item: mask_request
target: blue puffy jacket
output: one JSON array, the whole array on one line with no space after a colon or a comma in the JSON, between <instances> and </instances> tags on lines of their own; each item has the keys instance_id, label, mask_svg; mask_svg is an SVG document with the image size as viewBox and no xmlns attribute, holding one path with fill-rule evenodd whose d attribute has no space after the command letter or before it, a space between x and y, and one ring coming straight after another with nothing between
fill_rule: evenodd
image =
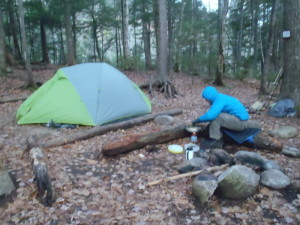
<instances>
[{"instance_id":1,"label":"blue puffy jacket","mask_svg":"<svg viewBox=\"0 0 300 225\"><path fill-rule=\"evenodd\" d=\"M202 95L202 97L210 102L211 105L208 111L197 119L200 122L206 122L211 121L217 118L218 117L220 113L227 113L233 115L237 117L241 120L247 120L249 119L249 115L244 106L239 100L231 96L226 95L218 92L214 87L208 86L203 90Z\"/></svg>"}]
</instances>

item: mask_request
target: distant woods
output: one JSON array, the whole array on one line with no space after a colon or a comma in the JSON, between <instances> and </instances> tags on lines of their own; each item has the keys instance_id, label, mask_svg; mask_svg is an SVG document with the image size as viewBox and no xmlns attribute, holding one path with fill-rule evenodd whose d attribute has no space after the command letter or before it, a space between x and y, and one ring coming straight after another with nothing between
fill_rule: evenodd
<instances>
[{"instance_id":1,"label":"distant woods","mask_svg":"<svg viewBox=\"0 0 300 225\"><path fill-rule=\"evenodd\" d=\"M274 80L284 62L283 55L284 40L282 36L284 20L284 1L244 0L218 0L219 9L211 11L204 6L201 0L165 0L163 5L157 0L30 0L23 1L25 29L29 57L31 63L47 63L65 65L71 65L77 63L106 61L124 70L158 69L159 79L169 83L168 75L169 71L180 71L193 75L210 77L217 84L222 84L222 76L242 79L253 76L262 80L261 92L265 93L267 89L266 83ZM14 57L14 62L25 63L23 46L20 34L22 30L18 8L19 0L2 0L1 5L0 31L1 30L0 55L1 61L6 57L1 57L4 52ZM299 10L299 0L294 0L290 3L298 7L288 8L297 14ZM6 66L5 62L0 62L1 69ZM158 15L165 10L166 16ZM165 62L159 62L161 56ZM166 64L166 68L161 67Z\"/></svg>"}]
</instances>

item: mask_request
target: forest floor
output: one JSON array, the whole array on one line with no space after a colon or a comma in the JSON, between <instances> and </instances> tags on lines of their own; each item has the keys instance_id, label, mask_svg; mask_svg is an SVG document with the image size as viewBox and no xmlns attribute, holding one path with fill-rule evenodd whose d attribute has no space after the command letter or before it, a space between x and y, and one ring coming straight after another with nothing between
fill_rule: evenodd
<instances>
[{"instance_id":1,"label":"forest floor","mask_svg":"<svg viewBox=\"0 0 300 225\"><path fill-rule=\"evenodd\" d=\"M34 182L32 169L28 153L22 152L21 147L26 137L34 135L39 139L46 141L80 130L90 129L82 126L76 129L61 129L47 128L41 125L17 125L15 117L16 112L22 101L0 104L0 156L5 159L8 168L18 187L12 197L11 201L4 204L0 207L0 218L1 224L112 224L300 224L299 196L295 190L289 188L278 191L261 186L253 196L242 200L233 200L223 199L214 195L206 205L200 205L192 192L192 177L181 179L155 186L147 187L148 182L178 174L177 169L184 159L184 154L173 154L166 150L168 144L184 144L189 143L189 137L173 141L169 143L157 145L156 151L145 148L114 157L97 156L104 144L129 134L149 131L164 128L152 122L125 130L120 130L75 143L43 150L46 155L50 175L56 191L56 202L50 207L44 207L37 198L37 190ZM173 99L168 99L158 92L154 92L150 98L155 112L179 108L183 110L183 114L174 117L175 125L191 121L207 110L208 104L200 98L202 89L211 83L199 77L182 74L172 74L171 78L180 95ZM259 82L253 79L247 79L243 81L236 81L225 79L226 86L217 89L222 92L237 97L248 107L258 100ZM8 78L0 78L0 98L28 96L32 92L18 88L25 83L19 77L26 77L25 72L21 70L15 70L13 74L9 74ZM287 157L281 154L263 150L252 149L268 159L275 160L292 180L300 177L300 159ZM274 118L269 116L264 111L252 115L253 118L262 122L265 130L270 130L286 125L290 125L299 128L300 119L294 118ZM125 72L129 78L139 85L147 82L156 75L153 71L143 72ZM51 67L33 71L35 81L45 82L52 77L57 68ZM293 138L282 140L285 144L300 148L300 136ZM243 150L242 145L239 149Z\"/></svg>"}]
</instances>

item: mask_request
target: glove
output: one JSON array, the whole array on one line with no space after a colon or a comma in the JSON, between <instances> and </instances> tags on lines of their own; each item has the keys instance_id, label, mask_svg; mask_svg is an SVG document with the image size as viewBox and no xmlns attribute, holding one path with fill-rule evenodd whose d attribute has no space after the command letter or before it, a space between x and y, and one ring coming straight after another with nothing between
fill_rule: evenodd
<instances>
[{"instance_id":1,"label":"glove","mask_svg":"<svg viewBox=\"0 0 300 225\"><path fill-rule=\"evenodd\" d=\"M199 121L200 120L196 119L192 121L192 125L196 125L195 124L199 123Z\"/></svg>"}]
</instances>

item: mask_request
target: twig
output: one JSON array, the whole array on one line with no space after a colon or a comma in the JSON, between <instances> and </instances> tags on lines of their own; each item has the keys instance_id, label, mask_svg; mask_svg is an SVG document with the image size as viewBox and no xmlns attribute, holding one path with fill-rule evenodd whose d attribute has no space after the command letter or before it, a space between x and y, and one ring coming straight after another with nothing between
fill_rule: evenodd
<instances>
[{"instance_id":1,"label":"twig","mask_svg":"<svg viewBox=\"0 0 300 225\"><path fill-rule=\"evenodd\" d=\"M204 172L212 172L220 170L222 170L228 167L228 164L224 164L224 165L212 167L197 171L194 171L169 177L154 181L151 182L146 185L147 187L163 183L165 182L174 180L186 177L188 177L200 174Z\"/></svg>"}]
</instances>

